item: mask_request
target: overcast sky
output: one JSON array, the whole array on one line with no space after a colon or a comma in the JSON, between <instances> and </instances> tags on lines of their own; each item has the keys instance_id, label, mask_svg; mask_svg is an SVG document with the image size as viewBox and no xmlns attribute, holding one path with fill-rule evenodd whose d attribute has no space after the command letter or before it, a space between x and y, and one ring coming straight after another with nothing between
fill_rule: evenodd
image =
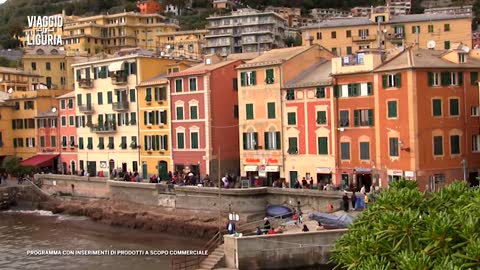
<instances>
[{"instance_id":1,"label":"overcast sky","mask_svg":"<svg viewBox=\"0 0 480 270\"><path fill-rule=\"evenodd\" d=\"M0 4L4 3L6 0L0 0Z\"/></svg>"}]
</instances>

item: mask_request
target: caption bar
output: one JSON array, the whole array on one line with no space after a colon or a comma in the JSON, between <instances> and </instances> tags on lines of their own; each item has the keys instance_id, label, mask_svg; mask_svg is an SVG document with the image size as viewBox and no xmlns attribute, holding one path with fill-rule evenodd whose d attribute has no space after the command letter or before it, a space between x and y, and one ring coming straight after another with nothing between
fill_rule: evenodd
<instances>
[{"instance_id":1,"label":"caption bar","mask_svg":"<svg viewBox=\"0 0 480 270\"><path fill-rule=\"evenodd\" d=\"M208 256L208 250L27 250L27 256Z\"/></svg>"}]
</instances>

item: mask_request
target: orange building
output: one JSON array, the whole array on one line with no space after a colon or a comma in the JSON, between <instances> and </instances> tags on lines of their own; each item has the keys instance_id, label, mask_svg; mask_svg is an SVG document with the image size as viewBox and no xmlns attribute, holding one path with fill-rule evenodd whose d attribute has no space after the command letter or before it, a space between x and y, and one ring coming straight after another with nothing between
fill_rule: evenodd
<instances>
[{"instance_id":1,"label":"orange building","mask_svg":"<svg viewBox=\"0 0 480 270\"><path fill-rule=\"evenodd\" d=\"M149 0L145 1L140 1L137 3L137 7L139 8L141 14L154 14L163 11L163 7L155 0Z\"/></svg>"}]
</instances>

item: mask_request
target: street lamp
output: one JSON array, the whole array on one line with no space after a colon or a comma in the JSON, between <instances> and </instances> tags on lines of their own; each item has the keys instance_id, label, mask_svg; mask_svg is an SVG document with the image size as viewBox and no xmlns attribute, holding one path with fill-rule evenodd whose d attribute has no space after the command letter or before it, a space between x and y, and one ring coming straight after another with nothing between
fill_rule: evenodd
<instances>
[{"instance_id":1,"label":"street lamp","mask_svg":"<svg viewBox=\"0 0 480 270\"><path fill-rule=\"evenodd\" d=\"M461 162L463 169L464 182L465 181L467 181L467 163L466 159L463 159Z\"/></svg>"}]
</instances>

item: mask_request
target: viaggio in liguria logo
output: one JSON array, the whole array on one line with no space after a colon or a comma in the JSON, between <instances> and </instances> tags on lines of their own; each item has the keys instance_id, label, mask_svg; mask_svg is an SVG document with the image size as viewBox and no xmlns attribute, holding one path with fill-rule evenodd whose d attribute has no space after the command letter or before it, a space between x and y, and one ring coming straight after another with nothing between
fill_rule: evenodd
<instances>
[{"instance_id":1,"label":"viaggio in liguria logo","mask_svg":"<svg viewBox=\"0 0 480 270\"><path fill-rule=\"evenodd\" d=\"M30 29L34 31L26 31L26 46L59 46L63 45L61 35L56 34L55 29L62 28L63 26L63 17L60 15L53 16L27 16L28 26L29 30Z\"/></svg>"}]
</instances>

